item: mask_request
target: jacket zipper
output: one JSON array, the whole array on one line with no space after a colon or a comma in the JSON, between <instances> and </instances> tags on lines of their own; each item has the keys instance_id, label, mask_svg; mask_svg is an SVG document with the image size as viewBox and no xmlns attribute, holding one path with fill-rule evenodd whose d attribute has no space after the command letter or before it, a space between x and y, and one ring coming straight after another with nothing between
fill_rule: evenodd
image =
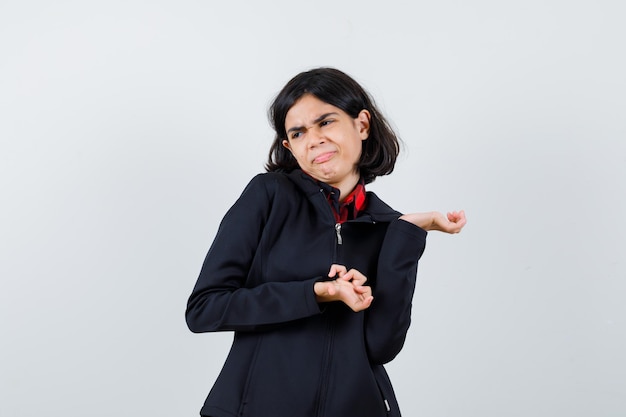
<instances>
[{"instance_id":1,"label":"jacket zipper","mask_svg":"<svg viewBox=\"0 0 626 417\"><path fill-rule=\"evenodd\" d=\"M316 411L316 417L322 417L325 413L326 404L328 395L328 380L330 373L330 369L332 365L332 355L334 339L334 323L332 319L333 313L332 305L326 311L327 329L327 333L325 350L322 362L322 367L321 378L319 384ZM342 225L339 223L335 223L336 244L333 263L338 262L338 255L337 250L339 246L343 244L341 232ZM320 194L323 198L323 207L324 205L333 219L334 217L325 197L323 189L320 189Z\"/></svg>"},{"instance_id":2,"label":"jacket zipper","mask_svg":"<svg viewBox=\"0 0 626 417\"><path fill-rule=\"evenodd\" d=\"M327 391L328 385L326 380L330 371L332 348L334 336L334 329L333 322L329 320L328 325L329 336L327 342L321 381L321 385L318 392L316 416L319 417L323 415L327 395L328 395ZM342 224L338 222L334 225L335 229L337 246L334 248L337 250L339 246L343 245L342 230ZM383 397L384 406L387 413L391 411L390 405L387 399ZM337 252L335 254L335 262L339 261ZM324 196L324 190L320 189L320 193ZM372 225L376 223L375 221L371 221Z\"/></svg>"},{"instance_id":3,"label":"jacket zipper","mask_svg":"<svg viewBox=\"0 0 626 417\"><path fill-rule=\"evenodd\" d=\"M320 417L324 415L325 406L327 398L329 385L328 380L332 359L332 354L334 335L334 325L332 320L327 319L327 323L328 334L325 353L324 354L323 367L320 382L317 406L316 416Z\"/></svg>"},{"instance_id":4,"label":"jacket zipper","mask_svg":"<svg viewBox=\"0 0 626 417\"><path fill-rule=\"evenodd\" d=\"M335 222L335 229L337 240L337 244L342 246L341 226L342 228L341 223L337 222L336 224ZM334 218L332 211L328 205L324 192L324 190L320 188L319 190L324 202L324 203L321 204L326 207L332 217Z\"/></svg>"},{"instance_id":5,"label":"jacket zipper","mask_svg":"<svg viewBox=\"0 0 626 417\"><path fill-rule=\"evenodd\" d=\"M336 223L335 225L335 229L337 237L337 243L338 245L342 245L341 227L341 223Z\"/></svg>"}]
</instances>

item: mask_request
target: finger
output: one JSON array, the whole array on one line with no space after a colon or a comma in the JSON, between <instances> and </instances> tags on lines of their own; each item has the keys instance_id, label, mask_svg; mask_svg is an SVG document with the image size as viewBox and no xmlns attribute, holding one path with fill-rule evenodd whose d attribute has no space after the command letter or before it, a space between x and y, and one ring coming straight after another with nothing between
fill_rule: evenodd
<instances>
[{"instance_id":1,"label":"finger","mask_svg":"<svg viewBox=\"0 0 626 417\"><path fill-rule=\"evenodd\" d=\"M350 270L343 273L339 276L339 278L345 281L351 281L354 277L354 270Z\"/></svg>"},{"instance_id":2,"label":"finger","mask_svg":"<svg viewBox=\"0 0 626 417\"><path fill-rule=\"evenodd\" d=\"M363 300L356 303L355 305L351 307L353 311L357 312L362 311L370 307L373 300L373 299L372 295Z\"/></svg>"},{"instance_id":3,"label":"finger","mask_svg":"<svg viewBox=\"0 0 626 417\"><path fill-rule=\"evenodd\" d=\"M352 283L357 286L361 286L362 285L367 281L367 277L359 271L354 268L347 272L352 273Z\"/></svg>"},{"instance_id":4,"label":"finger","mask_svg":"<svg viewBox=\"0 0 626 417\"><path fill-rule=\"evenodd\" d=\"M452 222L456 222L461 219L462 215L458 212L454 211L447 214L447 216L448 220Z\"/></svg>"},{"instance_id":5,"label":"finger","mask_svg":"<svg viewBox=\"0 0 626 417\"><path fill-rule=\"evenodd\" d=\"M337 273L336 270L338 265L332 264L328 273L328 277L330 278L334 277Z\"/></svg>"},{"instance_id":6,"label":"finger","mask_svg":"<svg viewBox=\"0 0 626 417\"><path fill-rule=\"evenodd\" d=\"M360 294L371 294L371 287L367 286L355 286L354 289L354 291Z\"/></svg>"},{"instance_id":7,"label":"finger","mask_svg":"<svg viewBox=\"0 0 626 417\"><path fill-rule=\"evenodd\" d=\"M332 264L329 272L327 276L331 278L337 276L341 276L346 273L346 267L342 265L336 264Z\"/></svg>"},{"instance_id":8,"label":"finger","mask_svg":"<svg viewBox=\"0 0 626 417\"><path fill-rule=\"evenodd\" d=\"M458 216L455 222L455 223L457 227L457 232L461 230L465 225L467 221L466 218L464 211L460 211L462 212L457 213Z\"/></svg>"},{"instance_id":9,"label":"finger","mask_svg":"<svg viewBox=\"0 0 626 417\"><path fill-rule=\"evenodd\" d=\"M367 281L367 277L364 275L359 271L353 268L345 273L341 278L342 279L347 281L351 281L353 285L358 286L362 285Z\"/></svg>"},{"instance_id":10,"label":"finger","mask_svg":"<svg viewBox=\"0 0 626 417\"><path fill-rule=\"evenodd\" d=\"M457 222L465 219L465 213L462 209L461 211L456 211L448 213L447 216L450 221Z\"/></svg>"}]
</instances>

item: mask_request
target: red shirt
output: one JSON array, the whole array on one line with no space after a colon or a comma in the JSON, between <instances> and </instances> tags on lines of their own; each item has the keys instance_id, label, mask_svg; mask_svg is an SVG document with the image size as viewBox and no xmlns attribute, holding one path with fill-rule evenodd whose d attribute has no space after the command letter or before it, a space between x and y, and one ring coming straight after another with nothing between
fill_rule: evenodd
<instances>
[{"instance_id":1,"label":"red shirt","mask_svg":"<svg viewBox=\"0 0 626 417\"><path fill-rule=\"evenodd\" d=\"M336 188L322 182L317 182L322 188L332 210L336 223L342 223L348 220L355 219L358 215L366 206L366 194L365 185L363 179L360 179L355 188L342 202L339 201L340 191Z\"/></svg>"}]
</instances>

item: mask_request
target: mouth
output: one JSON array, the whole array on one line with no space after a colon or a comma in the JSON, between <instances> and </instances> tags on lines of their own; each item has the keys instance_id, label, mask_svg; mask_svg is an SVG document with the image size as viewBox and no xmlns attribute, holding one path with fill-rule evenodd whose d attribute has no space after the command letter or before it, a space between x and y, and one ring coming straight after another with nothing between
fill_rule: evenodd
<instances>
[{"instance_id":1,"label":"mouth","mask_svg":"<svg viewBox=\"0 0 626 417\"><path fill-rule=\"evenodd\" d=\"M319 164L322 163L326 162L329 160L334 156L335 152L333 151L329 152L326 152L321 154L317 156L313 159L313 163Z\"/></svg>"}]
</instances>

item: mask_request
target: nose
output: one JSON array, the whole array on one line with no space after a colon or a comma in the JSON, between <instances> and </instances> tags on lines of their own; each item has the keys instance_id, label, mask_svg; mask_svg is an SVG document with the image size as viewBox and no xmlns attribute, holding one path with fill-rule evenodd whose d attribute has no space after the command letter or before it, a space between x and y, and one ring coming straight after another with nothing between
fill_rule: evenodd
<instances>
[{"instance_id":1,"label":"nose","mask_svg":"<svg viewBox=\"0 0 626 417\"><path fill-rule=\"evenodd\" d=\"M322 130L319 126L313 126L307 129L307 135L308 145L311 149L316 146L325 142L325 137Z\"/></svg>"}]
</instances>

